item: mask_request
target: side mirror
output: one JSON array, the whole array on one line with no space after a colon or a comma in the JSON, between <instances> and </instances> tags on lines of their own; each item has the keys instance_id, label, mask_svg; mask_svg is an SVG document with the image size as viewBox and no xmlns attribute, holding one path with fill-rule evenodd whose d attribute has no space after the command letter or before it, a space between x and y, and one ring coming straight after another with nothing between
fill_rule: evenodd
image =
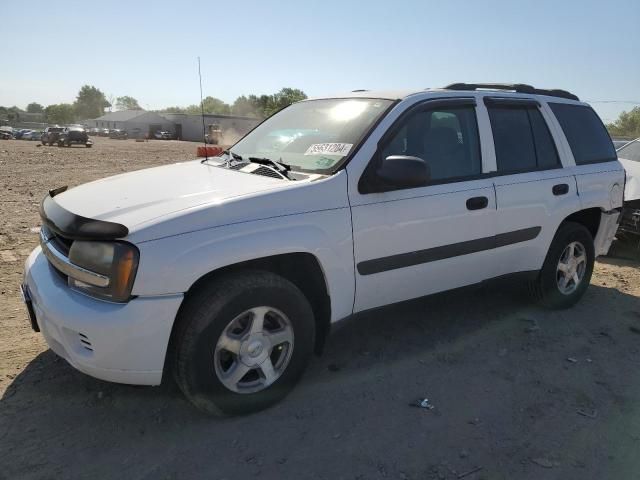
<instances>
[{"instance_id":1,"label":"side mirror","mask_svg":"<svg viewBox=\"0 0 640 480\"><path fill-rule=\"evenodd\" d=\"M413 188L427 185L430 179L430 169L424 160L418 157L411 156L393 155L384 159L381 166L376 173L378 179L384 186L383 191L407 188Z\"/></svg>"}]
</instances>

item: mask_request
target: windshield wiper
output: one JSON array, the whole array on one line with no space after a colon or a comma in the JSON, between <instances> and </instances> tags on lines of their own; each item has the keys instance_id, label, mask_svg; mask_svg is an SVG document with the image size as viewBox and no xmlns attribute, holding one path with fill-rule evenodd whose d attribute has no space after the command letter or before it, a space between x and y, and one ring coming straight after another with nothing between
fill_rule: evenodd
<instances>
[{"instance_id":1,"label":"windshield wiper","mask_svg":"<svg viewBox=\"0 0 640 480\"><path fill-rule=\"evenodd\" d=\"M288 173L291 169L291 166L282 162L273 160L268 158L248 157L248 159L251 163L255 163L270 166L276 169L280 173L286 177L290 179Z\"/></svg>"},{"instance_id":2,"label":"windshield wiper","mask_svg":"<svg viewBox=\"0 0 640 480\"><path fill-rule=\"evenodd\" d=\"M231 160L235 160L240 163L246 162L255 163L272 167L286 178L292 180L287 173L291 170L291 166L282 162L272 160L268 158L253 157L249 157L245 159L240 155L230 150L224 150L223 153L227 155L226 165L228 169L231 165Z\"/></svg>"},{"instance_id":3,"label":"windshield wiper","mask_svg":"<svg viewBox=\"0 0 640 480\"><path fill-rule=\"evenodd\" d=\"M231 159L232 158L236 160L241 161L243 160L243 157L240 155L236 153L235 153L228 149L229 150L225 150L222 152L228 156L228 160L227 161Z\"/></svg>"},{"instance_id":4,"label":"windshield wiper","mask_svg":"<svg viewBox=\"0 0 640 480\"><path fill-rule=\"evenodd\" d=\"M224 150L222 153L227 155L227 159L225 160L224 161L226 165L227 169L230 165L230 162L232 159L241 162L243 161L243 157L240 155L230 151L231 150ZM208 156L207 158L203 159L201 163L204 163L209 160Z\"/></svg>"}]
</instances>

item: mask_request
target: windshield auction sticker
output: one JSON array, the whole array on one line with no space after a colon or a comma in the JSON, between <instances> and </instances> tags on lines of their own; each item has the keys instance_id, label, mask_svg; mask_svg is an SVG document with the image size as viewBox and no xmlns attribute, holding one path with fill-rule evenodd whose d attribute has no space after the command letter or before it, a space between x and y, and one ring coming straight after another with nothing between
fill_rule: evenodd
<instances>
[{"instance_id":1,"label":"windshield auction sticker","mask_svg":"<svg viewBox=\"0 0 640 480\"><path fill-rule=\"evenodd\" d=\"M346 156L352 148L353 144L341 143L322 143L320 144L312 144L306 151L303 155L337 155Z\"/></svg>"}]
</instances>

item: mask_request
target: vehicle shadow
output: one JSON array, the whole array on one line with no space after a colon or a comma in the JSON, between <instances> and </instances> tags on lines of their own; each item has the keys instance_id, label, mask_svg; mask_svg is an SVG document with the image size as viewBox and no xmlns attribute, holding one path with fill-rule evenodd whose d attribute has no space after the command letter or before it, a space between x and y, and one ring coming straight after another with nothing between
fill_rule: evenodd
<instances>
[{"instance_id":1,"label":"vehicle shadow","mask_svg":"<svg viewBox=\"0 0 640 480\"><path fill-rule=\"evenodd\" d=\"M431 416L433 433L447 438L428 458L416 457L403 439L408 435L424 440L424 423L407 404L419 397L432 393L439 396L443 411L466 412L467 417L482 408L488 417L498 415L496 404L525 401L529 393L513 393L513 379L519 375L500 363L511 351L510 366L529 359L537 348L543 356L558 348L549 338L600 329L606 315L600 305L614 297L619 312L640 311L637 298L611 289L592 285L582 302L572 310L552 312L528 303L522 284L503 281L461 289L379 309L348 320L330 336L323 356L314 359L308 372L291 395L268 411L237 418L208 418L192 408L172 382L159 387L138 387L107 383L79 373L50 351L42 352L13 379L0 400L0 465L5 465L0 478L112 477L125 471L127 478L199 478L205 473L211 478L241 478L261 474L276 476L286 468L287 477L306 478L309 457L322 478L339 478L354 460L367 479L382 468L392 468L382 458L387 453L406 457L405 472L423 473L439 458L444 458L466 435L466 417L459 437L449 432L451 417ZM505 428L504 438L516 437L524 425L496 420L495 428ZM339 456L327 444L343 440ZM483 394L483 401L473 400L475 388ZM582 326L580 316L596 315ZM374 431L390 435L375 439ZM488 383L496 384L495 391L487 391ZM395 438L400 443L395 447L387 444ZM506 457L504 461L520 462Z\"/></svg>"},{"instance_id":2,"label":"vehicle shadow","mask_svg":"<svg viewBox=\"0 0 640 480\"><path fill-rule=\"evenodd\" d=\"M607 255L598 259L602 263L604 263L616 265L625 264L624 262L620 262L619 260L635 262L640 262L640 236L634 236L630 235L621 239L617 239L613 242Z\"/></svg>"}]
</instances>

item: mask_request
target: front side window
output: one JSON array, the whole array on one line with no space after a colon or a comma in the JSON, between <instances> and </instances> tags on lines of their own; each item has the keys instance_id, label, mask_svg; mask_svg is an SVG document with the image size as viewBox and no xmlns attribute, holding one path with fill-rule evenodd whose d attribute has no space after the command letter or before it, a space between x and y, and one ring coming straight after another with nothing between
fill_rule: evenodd
<instances>
[{"instance_id":1,"label":"front side window","mask_svg":"<svg viewBox=\"0 0 640 480\"><path fill-rule=\"evenodd\" d=\"M348 154L355 149L378 119L391 107L392 101L380 99L352 99L329 99L305 101L291 105L263 122L231 148L232 152L245 158L265 158L290 165L294 170L315 171L333 171Z\"/></svg>"},{"instance_id":2,"label":"front side window","mask_svg":"<svg viewBox=\"0 0 640 480\"><path fill-rule=\"evenodd\" d=\"M620 148L617 152L618 158L640 162L640 141L636 140L631 142Z\"/></svg>"},{"instance_id":3,"label":"front side window","mask_svg":"<svg viewBox=\"0 0 640 480\"><path fill-rule=\"evenodd\" d=\"M513 173L530 171L540 169L546 169L559 167L560 163L556 148L545 121L537 107L511 106L497 106L488 108L494 143L498 173Z\"/></svg>"},{"instance_id":4,"label":"front side window","mask_svg":"<svg viewBox=\"0 0 640 480\"><path fill-rule=\"evenodd\" d=\"M481 157L475 108L471 106L463 107L447 107L416 112L406 119L398 130L382 149L381 154L381 159L394 155L413 156L423 159L429 167L431 180L435 182L473 176L481 173Z\"/></svg>"},{"instance_id":5,"label":"front side window","mask_svg":"<svg viewBox=\"0 0 640 480\"><path fill-rule=\"evenodd\" d=\"M616 152L605 126L592 108L587 106L561 103L548 103L561 126L569 144L577 165L581 165L616 160Z\"/></svg>"}]
</instances>

